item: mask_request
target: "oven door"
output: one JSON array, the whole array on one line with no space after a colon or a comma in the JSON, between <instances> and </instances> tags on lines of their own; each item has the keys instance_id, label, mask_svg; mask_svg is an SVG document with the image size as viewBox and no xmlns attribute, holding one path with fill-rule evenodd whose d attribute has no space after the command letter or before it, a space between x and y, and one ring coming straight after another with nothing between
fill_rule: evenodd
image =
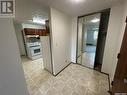
<instances>
[{"instance_id":1,"label":"oven door","mask_svg":"<svg viewBox=\"0 0 127 95\"><path fill-rule=\"evenodd\" d=\"M33 57L34 56L41 55L41 47L39 46L35 47L31 47L31 52Z\"/></svg>"}]
</instances>

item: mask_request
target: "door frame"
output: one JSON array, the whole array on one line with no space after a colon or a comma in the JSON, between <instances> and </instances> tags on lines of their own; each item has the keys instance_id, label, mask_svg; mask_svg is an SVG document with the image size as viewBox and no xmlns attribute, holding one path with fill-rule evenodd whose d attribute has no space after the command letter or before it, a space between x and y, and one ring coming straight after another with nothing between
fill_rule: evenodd
<instances>
[{"instance_id":1,"label":"door frame","mask_svg":"<svg viewBox=\"0 0 127 95\"><path fill-rule=\"evenodd\" d=\"M78 33L79 29L78 22L79 24L79 19L83 17L92 15L100 13L100 14L105 11L108 10L112 9L111 8L107 8L109 9L106 9L99 11L91 13L85 14L87 15L78 16L77 19L77 33L76 46L76 64L78 64L77 61L78 63L78 38L79 34ZM98 38L97 40L97 45L98 43ZM96 52L95 54L95 59L96 57ZM100 24L99 27L100 29ZM100 32L100 31L99 30L99 32ZM98 34L98 36L99 36L99 35ZM80 65L81 64L79 64L79 65ZM95 65L95 64L94 63L94 65ZM89 68L89 67L88 66L88 68ZM93 69L94 69L94 68L93 67Z\"/></svg>"}]
</instances>

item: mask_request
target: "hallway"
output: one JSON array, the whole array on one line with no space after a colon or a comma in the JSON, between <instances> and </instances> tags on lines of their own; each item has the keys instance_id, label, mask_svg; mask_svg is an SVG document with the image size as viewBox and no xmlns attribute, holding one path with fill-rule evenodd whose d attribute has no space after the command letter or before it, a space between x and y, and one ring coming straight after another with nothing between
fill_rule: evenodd
<instances>
[{"instance_id":1,"label":"hallway","mask_svg":"<svg viewBox=\"0 0 127 95\"><path fill-rule=\"evenodd\" d=\"M109 95L107 91L109 90L108 76L105 75L93 70L83 67L79 65L73 64L70 65L63 71L57 76L55 77L50 74L45 70L43 68L43 64L42 59L37 60L33 61L30 61L30 60L26 58L22 58L23 66L27 83L28 88L30 95Z\"/></svg>"}]
</instances>

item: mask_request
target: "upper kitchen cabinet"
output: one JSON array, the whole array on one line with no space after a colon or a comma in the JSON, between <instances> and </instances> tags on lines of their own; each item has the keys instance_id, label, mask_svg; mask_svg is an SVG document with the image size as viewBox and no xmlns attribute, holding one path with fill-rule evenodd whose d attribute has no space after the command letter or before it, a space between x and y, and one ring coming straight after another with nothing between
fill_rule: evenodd
<instances>
[{"instance_id":1,"label":"upper kitchen cabinet","mask_svg":"<svg viewBox=\"0 0 127 95\"><path fill-rule=\"evenodd\" d=\"M50 33L48 32L44 29L36 29L28 28L24 28L25 35L33 35L46 36Z\"/></svg>"},{"instance_id":2,"label":"upper kitchen cabinet","mask_svg":"<svg viewBox=\"0 0 127 95\"><path fill-rule=\"evenodd\" d=\"M48 36L50 32L49 29L50 31L49 26L49 20L46 20L45 27L45 29L38 29L28 28L24 28L24 31L25 35L35 35L44 36Z\"/></svg>"}]
</instances>

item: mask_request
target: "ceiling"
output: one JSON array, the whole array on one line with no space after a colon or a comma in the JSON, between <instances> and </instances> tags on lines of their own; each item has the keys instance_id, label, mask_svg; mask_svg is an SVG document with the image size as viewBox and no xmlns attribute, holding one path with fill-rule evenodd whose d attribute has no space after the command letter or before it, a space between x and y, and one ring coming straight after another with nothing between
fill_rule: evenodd
<instances>
[{"instance_id":1,"label":"ceiling","mask_svg":"<svg viewBox=\"0 0 127 95\"><path fill-rule=\"evenodd\" d=\"M110 8L112 5L123 1L124 0L37 0L44 5L46 5L46 6L55 8L72 16L79 16L90 13L99 11L103 9Z\"/></svg>"}]
</instances>

